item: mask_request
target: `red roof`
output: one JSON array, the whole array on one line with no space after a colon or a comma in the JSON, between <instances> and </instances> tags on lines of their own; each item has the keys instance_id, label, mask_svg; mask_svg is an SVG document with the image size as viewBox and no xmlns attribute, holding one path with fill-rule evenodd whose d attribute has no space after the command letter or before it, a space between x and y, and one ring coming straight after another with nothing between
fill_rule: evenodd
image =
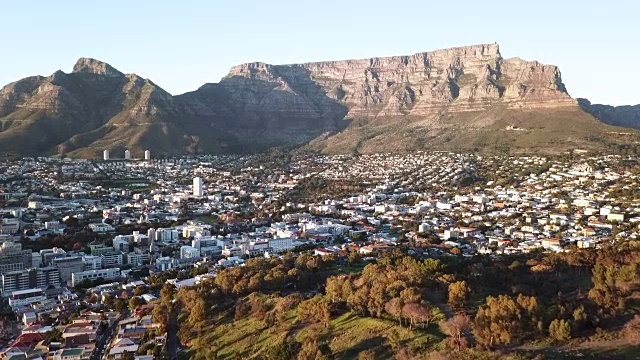
<instances>
[{"instance_id":1,"label":"red roof","mask_svg":"<svg viewBox=\"0 0 640 360\"><path fill-rule=\"evenodd\" d=\"M20 335L12 345L12 347L30 347L39 342L43 340L45 336L41 333L25 333Z\"/></svg>"}]
</instances>

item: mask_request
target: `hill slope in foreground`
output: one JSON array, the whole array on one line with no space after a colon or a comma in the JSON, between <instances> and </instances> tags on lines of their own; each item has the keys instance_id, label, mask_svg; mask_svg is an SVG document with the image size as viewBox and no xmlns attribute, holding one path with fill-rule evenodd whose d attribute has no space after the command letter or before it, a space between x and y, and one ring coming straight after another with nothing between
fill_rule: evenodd
<instances>
[{"instance_id":1,"label":"hill slope in foreground","mask_svg":"<svg viewBox=\"0 0 640 360\"><path fill-rule=\"evenodd\" d=\"M640 274L637 270L640 248L632 239L595 252L591 249L579 249L558 253L531 253L514 256L482 257L443 256L416 259L398 248L378 256L377 262L346 250L324 257L305 254L268 259L254 258L240 266L219 270L214 277L192 287L183 287L176 291L169 285L163 286L160 299L154 305L153 318L164 324L169 323L169 312L178 319L178 337L192 359L260 359L264 360L347 359L463 360L470 359L518 360L523 359L637 359L640 323Z\"/></svg>"},{"instance_id":2,"label":"hill slope in foreground","mask_svg":"<svg viewBox=\"0 0 640 360\"><path fill-rule=\"evenodd\" d=\"M236 66L218 83L207 83L194 92L173 96L151 81L132 74L124 74L104 62L86 58L79 59L70 74L58 71L48 77L32 76L10 84L0 90L0 151L21 155L64 154L92 158L108 148L115 155L129 149L136 157L149 148L156 156L207 153L237 153L259 151L274 147L289 147L309 144L309 148L327 153L405 151L420 149L559 152L569 149L610 150L637 142L637 132L606 125L587 113L568 94L558 67L517 59L503 59L497 44L485 44L419 53L414 55L287 65L251 63Z\"/></svg>"}]
</instances>

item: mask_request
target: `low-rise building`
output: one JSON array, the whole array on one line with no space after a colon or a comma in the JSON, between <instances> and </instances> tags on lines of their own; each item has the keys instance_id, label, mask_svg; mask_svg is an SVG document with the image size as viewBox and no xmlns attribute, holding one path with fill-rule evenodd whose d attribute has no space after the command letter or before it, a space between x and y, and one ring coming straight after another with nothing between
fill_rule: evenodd
<instances>
[{"instance_id":1,"label":"low-rise building","mask_svg":"<svg viewBox=\"0 0 640 360\"><path fill-rule=\"evenodd\" d=\"M123 256L121 252L111 251L113 252L103 253L101 256L102 268L109 268L113 267L120 266L123 264Z\"/></svg>"},{"instance_id":2,"label":"low-rise building","mask_svg":"<svg viewBox=\"0 0 640 360\"><path fill-rule=\"evenodd\" d=\"M104 269L93 270L78 272L72 274L71 286L76 286L84 280L86 279L91 280L103 279L106 280L117 280L120 276L120 268L106 268Z\"/></svg>"},{"instance_id":3,"label":"low-rise building","mask_svg":"<svg viewBox=\"0 0 640 360\"><path fill-rule=\"evenodd\" d=\"M115 228L111 225L106 223L96 223L92 224L89 224L89 228L94 232L97 233L101 233L114 232Z\"/></svg>"},{"instance_id":4,"label":"low-rise building","mask_svg":"<svg viewBox=\"0 0 640 360\"><path fill-rule=\"evenodd\" d=\"M43 290L39 288L34 289L20 290L12 292L9 298L9 305L14 308L28 305L42 301L46 300L47 298Z\"/></svg>"}]
</instances>

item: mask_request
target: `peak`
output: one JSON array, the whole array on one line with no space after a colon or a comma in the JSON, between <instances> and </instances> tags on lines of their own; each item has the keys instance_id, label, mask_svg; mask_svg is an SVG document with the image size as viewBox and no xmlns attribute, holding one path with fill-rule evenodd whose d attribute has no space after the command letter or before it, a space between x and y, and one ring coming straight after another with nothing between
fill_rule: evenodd
<instances>
[{"instance_id":1,"label":"peak","mask_svg":"<svg viewBox=\"0 0 640 360\"><path fill-rule=\"evenodd\" d=\"M85 57L78 59L76 63L73 68L73 73L90 73L103 75L113 77L118 77L124 75L110 65L104 62L91 58L83 58Z\"/></svg>"}]
</instances>

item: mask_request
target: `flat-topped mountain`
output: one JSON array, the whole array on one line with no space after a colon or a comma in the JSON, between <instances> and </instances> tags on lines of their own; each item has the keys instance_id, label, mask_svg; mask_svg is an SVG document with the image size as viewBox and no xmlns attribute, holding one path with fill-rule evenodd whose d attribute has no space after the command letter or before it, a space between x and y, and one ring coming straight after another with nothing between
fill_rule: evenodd
<instances>
[{"instance_id":1,"label":"flat-topped mountain","mask_svg":"<svg viewBox=\"0 0 640 360\"><path fill-rule=\"evenodd\" d=\"M79 58L70 74L59 71L47 77L29 77L10 84L0 90L0 150L21 155L66 153L75 156L97 156L102 150L123 151L126 147L139 157L146 148L159 155L256 151L278 146L306 145L311 149L332 153L355 152L406 151L417 149L513 151L526 150L551 152L577 148L596 149L610 145L629 143L636 134L620 135L624 130L609 127L581 109L577 101L569 96L557 67L518 59L503 59L497 44L485 44L419 53L415 55L286 65L272 65L256 62L236 66L218 83L209 83L192 92L173 96L151 81L132 74L125 74L106 63L90 58Z\"/></svg>"},{"instance_id":2,"label":"flat-topped mountain","mask_svg":"<svg viewBox=\"0 0 640 360\"><path fill-rule=\"evenodd\" d=\"M225 85L242 85L247 83L237 78L257 80L269 83L279 83L282 91L299 91L307 97L315 96L326 97L344 104L348 109L347 118L408 115L421 116L430 115L446 107L452 111L478 111L494 105L498 102L503 103L509 108L528 108L576 106L576 102L568 95L557 67L518 59L502 59L497 44L488 44L434 51L405 56L311 63L296 65L271 65L260 63L250 63L233 67L227 77L221 83Z\"/></svg>"}]
</instances>

